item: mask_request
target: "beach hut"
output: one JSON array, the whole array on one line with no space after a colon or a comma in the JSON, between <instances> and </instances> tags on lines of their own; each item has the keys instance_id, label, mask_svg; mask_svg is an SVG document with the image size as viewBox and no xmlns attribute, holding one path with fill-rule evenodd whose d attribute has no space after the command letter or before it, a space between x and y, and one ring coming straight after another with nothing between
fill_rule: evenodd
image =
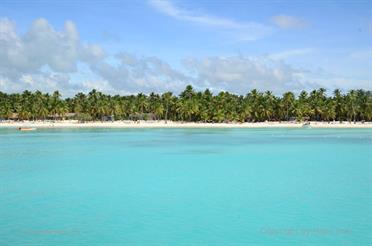
<instances>
[{"instance_id":1,"label":"beach hut","mask_svg":"<svg viewBox=\"0 0 372 246\"><path fill-rule=\"evenodd\" d=\"M49 115L48 114L47 119L52 120L68 120L75 119L76 117L76 113L67 113L62 115L56 114Z\"/></svg>"},{"instance_id":2,"label":"beach hut","mask_svg":"<svg viewBox=\"0 0 372 246\"><path fill-rule=\"evenodd\" d=\"M19 120L19 116L18 113L12 113L9 117L8 119L10 120L14 120L15 121Z\"/></svg>"},{"instance_id":3,"label":"beach hut","mask_svg":"<svg viewBox=\"0 0 372 246\"><path fill-rule=\"evenodd\" d=\"M71 120L76 118L77 114L75 113L69 113L65 114L65 119L67 119Z\"/></svg>"},{"instance_id":4,"label":"beach hut","mask_svg":"<svg viewBox=\"0 0 372 246\"><path fill-rule=\"evenodd\" d=\"M138 114L133 114L129 115L129 119L134 121L143 120L156 120L156 118L157 118L155 114L151 113L136 113Z\"/></svg>"},{"instance_id":5,"label":"beach hut","mask_svg":"<svg viewBox=\"0 0 372 246\"><path fill-rule=\"evenodd\" d=\"M106 115L102 116L101 120L104 121L114 121L114 115Z\"/></svg>"}]
</instances>

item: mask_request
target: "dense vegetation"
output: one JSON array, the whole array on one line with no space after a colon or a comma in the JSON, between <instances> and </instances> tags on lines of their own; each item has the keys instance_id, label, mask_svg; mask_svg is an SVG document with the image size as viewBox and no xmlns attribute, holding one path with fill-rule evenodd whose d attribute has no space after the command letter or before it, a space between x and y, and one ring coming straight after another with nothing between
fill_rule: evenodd
<instances>
[{"instance_id":1,"label":"dense vegetation","mask_svg":"<svg viewBox=\"0 0 372 246\"><path fill-rule=\"evenodd\" d=\"M6 119L33 120L52 118L57 116L63 118L69 113L75 113L75 117L80 120L99 120L108 115L113 115L115 119L136 119L141 118L146 119L150 114L152 118L165 120L215 122L237 121L242 122L272 121L303 120L330 121L334 120L341 121L372 121L372 91L358 90L352 90L343 95L339 90L335 90L332 96L327 96L325 89L315 90L309 93L302 91L297 97L291 92L286 92L280 97L274 96L272 92L268 91L264 93L254 90L243 96L233 94L223 91L214 96L208 89L203 92L196 92L190 85L184 90L178 97L169 92L160 95L153 93L149 95L142 94L123 96L118 95L112 96L93 90L87 94L79 93L72 98L61 99L61 94L57 91L52 94L46 94L39 91L33 92L25 91L21 94L8 94L0 92L0 118Z\"/></svg>"}]
</instances>

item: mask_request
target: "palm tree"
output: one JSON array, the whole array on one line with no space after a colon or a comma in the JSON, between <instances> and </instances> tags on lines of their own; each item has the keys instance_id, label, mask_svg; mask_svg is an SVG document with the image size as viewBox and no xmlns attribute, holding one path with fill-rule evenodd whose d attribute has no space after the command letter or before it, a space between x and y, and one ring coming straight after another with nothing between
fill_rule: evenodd
<instances>
[{"instance_id":1,"label":"palm tree","mask_svg":"<svg viewBox=\"0 0 372 246\"><path fill-rule=\"evenodd\" d=\"M353 121L355 122L357 113L358 113L359 105L357 105L357 93L355 90L351 90L346 96L346 104L348 121L350 122Z\"/></svg>"},{"instance_id":2,"label":"palm tree","mask_svg":"<svg viewBox=\"0 0 372 246\"><path fill-rule=\"evenodd\" d=\"M164 106L160 103L162 102L156 102L154 106L154 113L155 115L158 120L162 118L165 110L164 111Z\"/></svg>"},{"instance_id":3,"label":"palm tree","mask_svg":"<svg viewBox=\"0 0 372 246\"><path fill-rule=\"evenodd\" d=\"M334 101L330 100L329 99L324 110L323 111L323 119L327 121L331 121L331 120L335 119L336 115L336 105Z\"/></svg>"},{"instance_id":4,"label":"palm tree","mask_svg":"<svg viewBox=\"0 0 372 246\"><path fill-rule=\"evenodd\" d=\"M360 90L352 90L343 95L340 90L335 90L330 98L325 93L325 89L314 90L309 94L303 90L297 98L292 92L285 92L282 97L276 97L269 90L264 93L252 89L245 97L227 92L221 92L214 96L207 88L204 92L195 92L192 86L187 86L178 97L169 92L160 95L152 93L148 96L141 93L134 95L123 96L117 95L113 96L104 94L94 89L87 94L79 93L72 98L62 99L58 90L51 95L45 94L40 91L32 92L27 90L21 93L6 94L0 91L0 118L9 118L17 112L20 120L32 120L45 119L50 115L63 118L67 112L76 112L80 119L89 120L97 120L106 115L114 115L116 119L127 119L134 114L154 113L158 119L164 119L211 122L238 121L288 120L292 117L302 120L308 118L315 120L325 120L372 121L372 91Z\"/></svg>"},{"instance_id":5,"label":"palm tree","mask_svg":"<svg viewBox=\"0 0 372 246\"><path fill-rule=\"evenodd\" d=\"M169 108L172 102L172 92L167 92L162 95L162 99L165 105L165 122L167 122L168 118Z\"/></svg>"},{"instance_id":6,"label":"palm tree","mask_svg":"<svg viewBox=\"0 0 372 246\"><path fill-rule=\"evenodd\" d=\"M140 92L137 96L137 105L140 112L142 115L146 110L148 106L147 97L147 96L141 93Z\"/></svg>"},{"instance_id":7,"label":"palm tree","mask_svg":"<svg viewBox=\"0 0 372 246\"><path fill-rule=\"evenodd\" d=\"M193 98L195 94L193 87L191 85L187 85L184 91L180 94L180 98L183 99L189 99L189 100Z\"/></svg>"},{"instance_id":8,"label":"palm tree","mask_svg":"<svg viewBox=\"0 0 372 246\"><path fill-rule=\"evenodd\" d=\"M335 89L337 90L334 90L334 97L333 99L335 103L335 109L336 119L341 122L342 121L342 117L344 113L344 104L343 99L344 101L342 94L341 96L341 91L339 89Z\"/></svg>"},{"instance_id":9,"label":"palm tree","mask_svg":"<svg viewBox=\"0 0 372 246\"><path fill-rule=\"evenodd\" d=\"M274 109L276 101L276 99L272 92L270 91L266 91L263 98L263 104L262 114L263 118L270 121L274 114Z\"/></svg>"},{"instance_id":10,"label":"palm tree","mask_svg":"<svg viewBox=\"0 0 372 246\"><path fill-rule=\"evenodd\" d=\"M290 117L291 116L294 109L294 104L295 98L293 93L291 92L287 92L283 94L282 103L283 103L283 107L285 111L285 119L288 121Z\"/></svg>"},{"instance_id":11,"label":"palm tree","mask_svg":"<svg viewBox=\"0 0 372 246\"><path fill-rule=\"evenodd\" d=\"M252 115L252 109L250 103L249 104L248 100L244 100L242 104L242 107L240 113L240 121L245 122L251 119Z\"/></svg>"},{"instance_id":12,"label":"palm tree","mask_svg":"<svg viewBox=\"0 0 372 246\"><path fill-rule=\"evenodd\" d=\"M250 104L251 108L251 114L252 118L254 121L258 121L260 118L260 114L259 107L262 95L262 93L260 93L255 89L246 95L246 99L249 104Z\"/></svg>"},{"instance_id":13,"label":"palm tree","mask_svg":"<svg viewBox=\"0 0 372 246\"><path fill-rule=\"evenodd\" d=\"M218 109L218 110L214 112L213 119L216 122L223 122L225 118L225 115L223 110L222 109Z\"/></svg>"}]
</instances>

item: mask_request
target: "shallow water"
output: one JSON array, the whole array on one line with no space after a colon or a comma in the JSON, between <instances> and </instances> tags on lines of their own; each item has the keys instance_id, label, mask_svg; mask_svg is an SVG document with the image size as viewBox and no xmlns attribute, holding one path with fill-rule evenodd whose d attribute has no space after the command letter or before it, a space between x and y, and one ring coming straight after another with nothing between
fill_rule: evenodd
<instances>
[{"instance_id":1,"label":"shallow water","mask_svg":"<svg viewBox=\"0 0 372 246\"><path fill-rule=\"evenodd\" d=\"M48 129L31 132L20 132L13 129L0 129L0 245L224 245L367 245L372 243L372 129Z\"/></svg>"}]
</instances>

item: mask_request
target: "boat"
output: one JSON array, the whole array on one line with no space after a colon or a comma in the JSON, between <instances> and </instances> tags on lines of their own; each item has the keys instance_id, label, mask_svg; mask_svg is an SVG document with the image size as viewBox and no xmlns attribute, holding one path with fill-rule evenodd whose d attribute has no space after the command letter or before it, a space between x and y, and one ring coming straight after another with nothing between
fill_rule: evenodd
<instances>
[{"instance_id":1,"label":"boat","mask_svg":"<svg viewBox=\"0 0 372 246\"><path fill-rule=\"evenodd\" d=\"M32 131L36 130L36 128L26 127L19 127L18 130L23 131Z\"/></svg>"}]
</instances>

